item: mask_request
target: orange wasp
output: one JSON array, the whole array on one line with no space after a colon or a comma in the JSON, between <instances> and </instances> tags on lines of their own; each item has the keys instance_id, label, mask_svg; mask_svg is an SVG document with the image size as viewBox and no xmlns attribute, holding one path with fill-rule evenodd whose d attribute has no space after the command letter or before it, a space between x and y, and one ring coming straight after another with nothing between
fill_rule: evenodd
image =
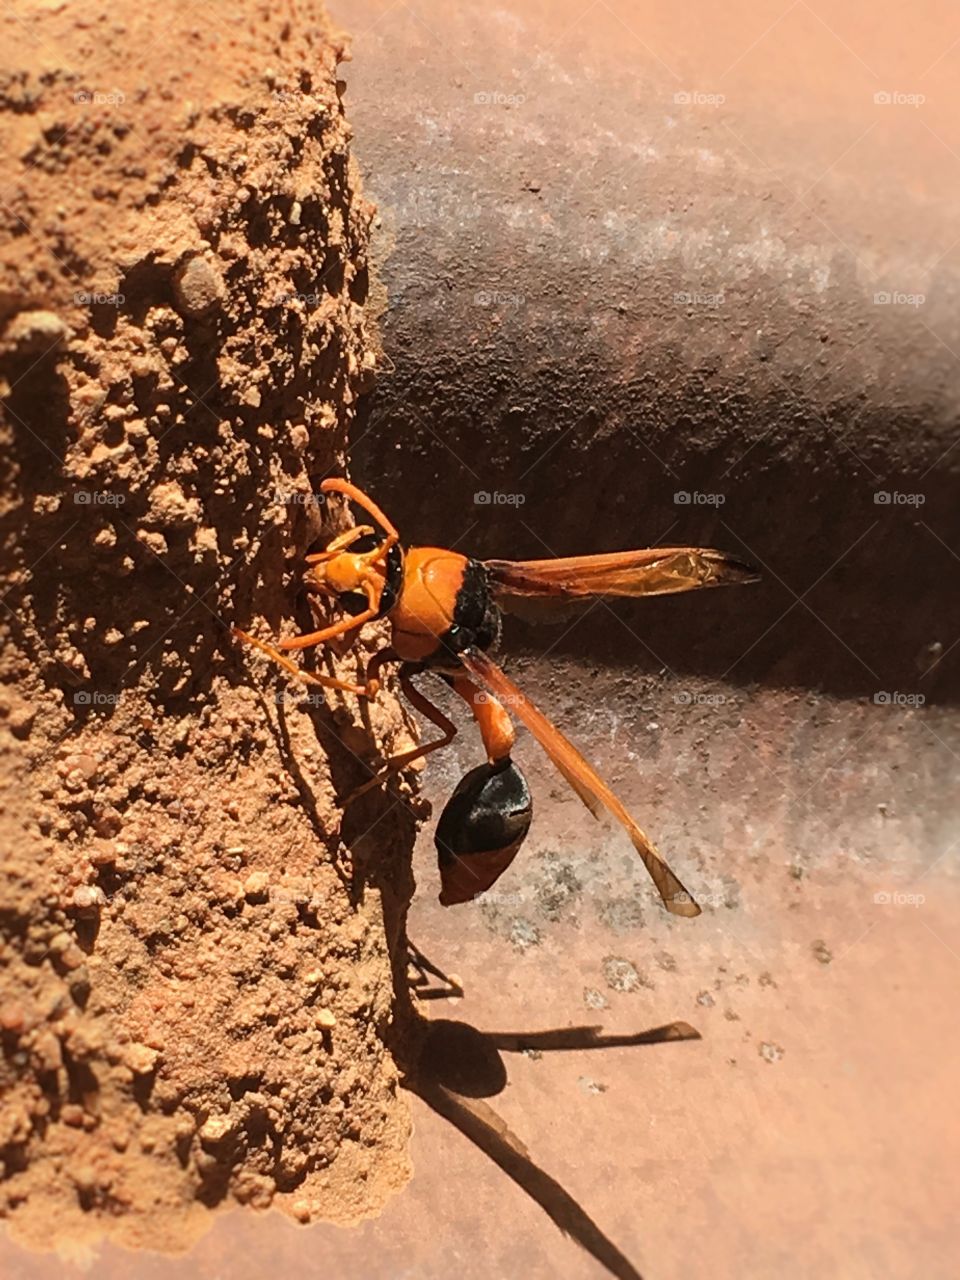
<instances>
[{"instance_id":1,"label":"orange wasp","mask_svg":"<svg viewBox=\"0 0 960 1280\"><path fill-rule=\"evenodd\" d=\"M477 560L439 547L402 547L396 530L376 504L345 479L326 479L320 487L324 494L339 493L358 505L375 522L350 528L333 539L324 551L307 557L306 587L337 602L347 616L320 630L280 641L275 648L234 628L234 634L265 652L298 679L372 698L378 695L382 666L396 662L401 689L414 707L441 730L441 737L388 759L382 770L352 794L351 800L388 775L452 742L457 727L412 684L412 677L426 671L438 675L468 704L478 725L487 759L462 779L439 819L436 836L444 906L469 901L488 889L511 864L529 830L533 805L524 776L510 757L516 735L506 705L533 734L559 771L595 817L605 808L623 825L669 912L682 916L698 916L700 908L605 782L557 727L519 690L487 654L500 639L502 605L514 597L566 600L594 596L640 597L757 581L756 570L724 553L712 549L670 547L531 561ZM370 658L364 686L302 670L284 654L345 637L354 642L365 623L386 617L392 626L391 643Z\"/></svg>"}]
</instances>

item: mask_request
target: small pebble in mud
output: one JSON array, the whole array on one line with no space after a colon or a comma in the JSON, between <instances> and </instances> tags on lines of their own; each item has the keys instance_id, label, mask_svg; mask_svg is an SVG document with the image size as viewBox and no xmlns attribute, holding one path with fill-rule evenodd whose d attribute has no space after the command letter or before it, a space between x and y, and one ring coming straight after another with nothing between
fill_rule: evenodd
<instances>
[{"instance_id":1,"label":"small pebble in mud","mask_svg":"<svg viewBox=\"0 0 960 1280\"><path fill-rule=\"evenodd\" d=\"M697 1004L702 1006L709 1007L713 1006L715 1002L714 998L710 992L702 989L697 996Z\"/></svg>"},{"instance_id":2,"label":"small pebble in mud","mask_svg":"<svg viewBox=\"0 0 960 1280\"><path fill-rule=\"evenodd\" d=\"M255 871L250 874L244 882L243 888L245 897L252 902L266 900L269 884L269 877L267 873L262 871Z\"/></svg>"},{"instance_id":3,"label":"small pebble in mud","mask_svg":"<svg viewBox=\"0 0 960 1280\"><path fill-rule=\"evenodd\" d=\"M60 1041L51 1031L46 1031L38 1035L34 1044L34 1055L41 1070L48 1072L55 1072L63 1063Z\"/></svg>"},{"instance_id":4,"label":"small pebble in mud","mask_svg":"<svg viewBox=\"0 0 960 1280\"><path fill-rule=\"evenodd\" d=\"M813 954L817 961L823 964L830 964L833 958L832 953L823 940L818 940L813 943L812 948Z\"/></svg>"},{"instance_id":5,"label":"small pebble in mud","mask_svg":"<svg viewBox=\"0 0 960 1280\"><path fill-rule=\"evenodd\" d=\"M158 531L139 529L136 534L138 541L157 556L162 558L168 554L169 548L166 538Z\"/></svg>"},{"instance_id":6,"label":"small pebble in mud","mask_svg":"<svg viewBox=\"0 0 960 1280\"><path fill-rule=\"evenodd\" d=\"M135 1075L148 1075L155 1070L160 1056L157 1050L147 1045L135 1042L127 1046L122 1055L125 1063Z\"/></svg>"},{"instance_id":7,"label":"small pebble in mud","mask_svg":"<svg viewBox=\"0 0 960 1280\"><path fill-rule=\"evenodd\" d=\"M109 1139L114 1149L119 1152L125 1151L129 1145L130 1137L129 1129L119 1123L109 1131Z\"/></svg>"},{"instance_id":8,"label":"small pebble in mud","mask_svg":"<svg viewBox=\"0 0 960 1280\"><path fill-rule=\"evenodd\" d=\"M230 1135L235 1125L227 1115L215 1114L206 1119L198 1131L198 1135L202 1143L208 1147L217 1145Z\"/></svg>"},{"instance_id":9,"label":"small pebble in mud","mask_svg":"<svg viewBox=\"0 0 960 1280\"><path fill-rule=\"evenodd\" d=\"M60 1118L63 1123L71 1127L77 1128L82 1127L84 1118L84 1109L78 1104L72 1103L68 1103L63 1105L60 1112Z\"/></svg>"},{"instance_id":10,"label":"small pebble in mud","mask_svg":"<svg viewBox=\"0 0 960 1280\"><path fill-rule=\"evenodd\" d=\"M104 526L95 533L91 539L92 545L101 550L110 550L115 547L117 540L116 531L110 526Z\"/></svg>"},{"instance_id":11,"label":"small pebble in mud","mask_svg":"<svg viewBox=\"0 0 960 1280\"><path fill-rule=\"evenodd\" d=\"M609 1002L600 990L594 988L588 987L584 989L583 998L586 1008L593 1010L599 1010L609 1008Z\"/></svg>"},{"instance_id":12,"label":"small pebble in mud","mask_svg":"<svg viewBox=\"0 0 960 1280\"><path fill-rule=\"evenodd\" d=\"M783 1058L785 1053L784 1049L775 1043L767 1042L761 1042L758 1047L758 1051L760 1055L766 1062L771 1063L777 1062Z\"/></svg>"},{"instance_id":13,"label":"small pebble in mud","mask_svg":"<svg viewBox=\"0 0 960 1280\"><path fill-rule=\"evenodd\" d=\"M83 965L85 957L83 952L77 945L71 945L62 952L60 956L60 960L64 968L70 971L74 971L78 969Z\"/></svg>"},{"instance_id":14,"label":"small pebble in mud","mask_svg":"<svg viewBox=\"0 0 960 1280\"><path fill-rule=\"evenodd\" d=\"M167 529L172 527L196 525L200 515L200 505L197 499L186 494L178 481L164 481L154 486L150 491L147 517L151 523Z\"/></svg>"},{"instance_id":15,"label":"small pebble in mud","mask_svg":"<svg viewBox=\"0 0 960 1280\"><path fill-rule=\"evenodd\" d=\"M221 302L223 295L223 285L218 275L207 261L200 257L192 257L174 272L173 287L177 310L183 315L194 317L202 315L211 310Z\"/></svg>"},{"instance_id":16,"label":"small pebble in mud","mask_svg":"<svg viewBox=\"0 0 960 1280\"><path fill-rule=\"evenodd\" d=\"M99 886L93 885L84 885L74 889L70 904L77 912L93 914L106 903L106 897L103 890Z\"/></svg>"},{"instance_id":17,"label":"small pebble in mud","mask_svg":"<svg viewBox=\"0 0 960 1280\"><path fill-rule=\"evenodd\" d=\"M3 345L9 350L15 350L19 355L33 354L42 355L58 346L67 338L69 331L64 321L53 312L41 310L19 312L9 323L3 335Z\"/></svg>"},{"instance_id":18,"label":"small pebble in mud","mask_svg":"<svg viewBox=\"0 0 960 1280\"><path fill-rule=\"evenodd\" d=\"M25 1014L22 1006L13 1000L0 1005L0 1030L16 1034L23 1030L25 1023Z\"/></svg>"},{"instance_id":19,"label":"small pebble in mud","mask_svg":"<svg viewBox=\"0 0 960 1280\"><path fill-rule=\"evenodd\" d=\"M21 703L10 710L7 720L7 724L14 736L22 740L29 736L36 718L36 708L25 703Z\"/></svg>"},{"instance_id":20,"label":"small pebble in mud","mask_svg":"<svg viewBox=\"0 0 960 1280\"><path fill-rule=\"evenodd\" d=\"M71 1179L79 1191L90 1194L98 1185L97 1173L91 1165L81 1164L72 1168L70 1172Z\"/></svg>"},{"instance_id":21,"label":"small pebble in mud","mask_svg":"<svg viewBox=\"0 0 960 1280\"><path fill-rule=\"evenodd\" d=\"M336 1015L329 1009L325 1007L318 1010L316 1017L316 1022L319 1027L325 1030L331 1030L335 1028L337 1024Z\"/></svg>"}]
</instances>

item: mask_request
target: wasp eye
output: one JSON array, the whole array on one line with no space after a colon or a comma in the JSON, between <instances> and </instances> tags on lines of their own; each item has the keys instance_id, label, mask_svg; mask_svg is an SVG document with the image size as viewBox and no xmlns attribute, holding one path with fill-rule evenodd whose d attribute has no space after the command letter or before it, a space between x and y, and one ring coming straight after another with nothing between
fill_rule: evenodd
<instances>
[{"instance_id":1,"label":"wasp eye","mask_svg":"<svg viewBox=\"0 0 960 1280\"><path fill-rule=\"evenodd\" d=\"M357 616L367 610L369 606L366 598L362 593L350 591L338 593L338 602L346 612L352 616Z\"/></svg>"}]
</instances>

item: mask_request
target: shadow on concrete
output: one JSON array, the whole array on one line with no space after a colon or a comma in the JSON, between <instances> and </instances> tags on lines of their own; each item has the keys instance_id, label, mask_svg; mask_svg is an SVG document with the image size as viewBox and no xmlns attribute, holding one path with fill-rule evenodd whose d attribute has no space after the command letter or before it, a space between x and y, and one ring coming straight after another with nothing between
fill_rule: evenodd
<instances>
[{"instance_id":1,"label":"shadow on concrete","mask_svg":"<svg viewBox=\"0 0 960 1280\"><path fill-rule=\"evenodd\" d=\"M449 975L436 966L407 938L408 979L409 987L418 1000L429 1000L464 997L464 990L458 976Z\"/></svg>"},{"instance_id":2,"label":"shadow on concrete","mask_svg":"<svg viewBox=\"0 0 960 1280\"><path fill-rule=\"evenodd\" d=\"M457 1128L543 1209L563 1233L570 1236L619 1280L641 1280L640 1273L563 1186L535 1162L522 1142L484 1099L500 1093L507 1083L507 1071L500 1051L512 1052L596 1049L700 1039L699 1032L683 1021L628 1035L604 1035L600 1027L586 1026L529 1032L482 1032L464 1022L442 1019L428 1024L416 1079L406 1082L435 1112Z\"/></svg>"}]
</instances>

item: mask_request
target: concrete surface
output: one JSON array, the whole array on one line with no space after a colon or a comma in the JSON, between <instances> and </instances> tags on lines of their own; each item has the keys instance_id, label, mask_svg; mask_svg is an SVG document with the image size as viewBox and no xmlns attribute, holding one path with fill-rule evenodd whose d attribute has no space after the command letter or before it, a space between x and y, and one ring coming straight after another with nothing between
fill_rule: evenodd
<instances>
[{"instance_id":1,"label":"concrete surface","mask_svg":"<svg viewBox=\"0 0 960 1280\"><path fill-rule=\"evenodd\" d=\"M944 915L955 893L958 652L958 265L958 15L941 3L886 10L862 3L734 3L716 11L653 3L387 4L342 6L356 37L347 95L369 192L381 203L380 269L390 300L383 333L390 364L353 439L353 466L409 537L488 555L544 556L680 540L731 547L763 565L764 586L726 595L599 607L540 628L512 619L505 646L509 668L607 770L681 872L728 905L684 928L660 919L621 839L603 837L549 774L531 771L538 808L526 858L498 886L504 897L459 915L434 906L429 832L422 842L411 936L468 989L457 1015L486 1030L566 1026L590 1020L619 1033L686 1019L703 1041L504 1058L510 1084L494 1105L644 1276L903 1276L947 1274L958 1242L937 1170L958 1141L945 1090L958 1043L942 1017L956 978L957 940ZM557 1235L476 1151L444 1139L420 1123L404 1245L414 1274L601 1274ZM466 735L450 758L430 763L427 792L440 804L477 751ZM642 976L635 993L610 993L602 967L609 956L628 959ZM475 492L512 495L512 502L476 504ZM589 1015L598 990L611 1006Z\"/></svg>"},{"instance_id":2,"label":"concrete surface","mask_svg":"<svg viewBox=\"0 0 960 1280\"><path fill-rule=\"evenodd\" d=\"M768 590L717 632L695 603L646 611L644 639L671 667L782 684L812 684L846 696L871 689L914 689L923 671L926 696L957 696L959 597L960 514L954 499L960 454L959 121L955 88L960 20L948 5L925 2L909 11L846 0L826 8L801 0L744 0L715 9L619 0L444 4L354 0L336 10L354 33L354 62L343 72L367 189L381 207L379 269L391 301L383 326L389 367L353 436L353 467L412 538L448 542L491 556L566 554L677 539L725 544L767 566ZM593 660L635 662L637 647L614 633L560 644ZM476 491L519 496L522 505L475 505ZM790 644L773 626L787 608Z\"/></svg>"}]
</instances>

